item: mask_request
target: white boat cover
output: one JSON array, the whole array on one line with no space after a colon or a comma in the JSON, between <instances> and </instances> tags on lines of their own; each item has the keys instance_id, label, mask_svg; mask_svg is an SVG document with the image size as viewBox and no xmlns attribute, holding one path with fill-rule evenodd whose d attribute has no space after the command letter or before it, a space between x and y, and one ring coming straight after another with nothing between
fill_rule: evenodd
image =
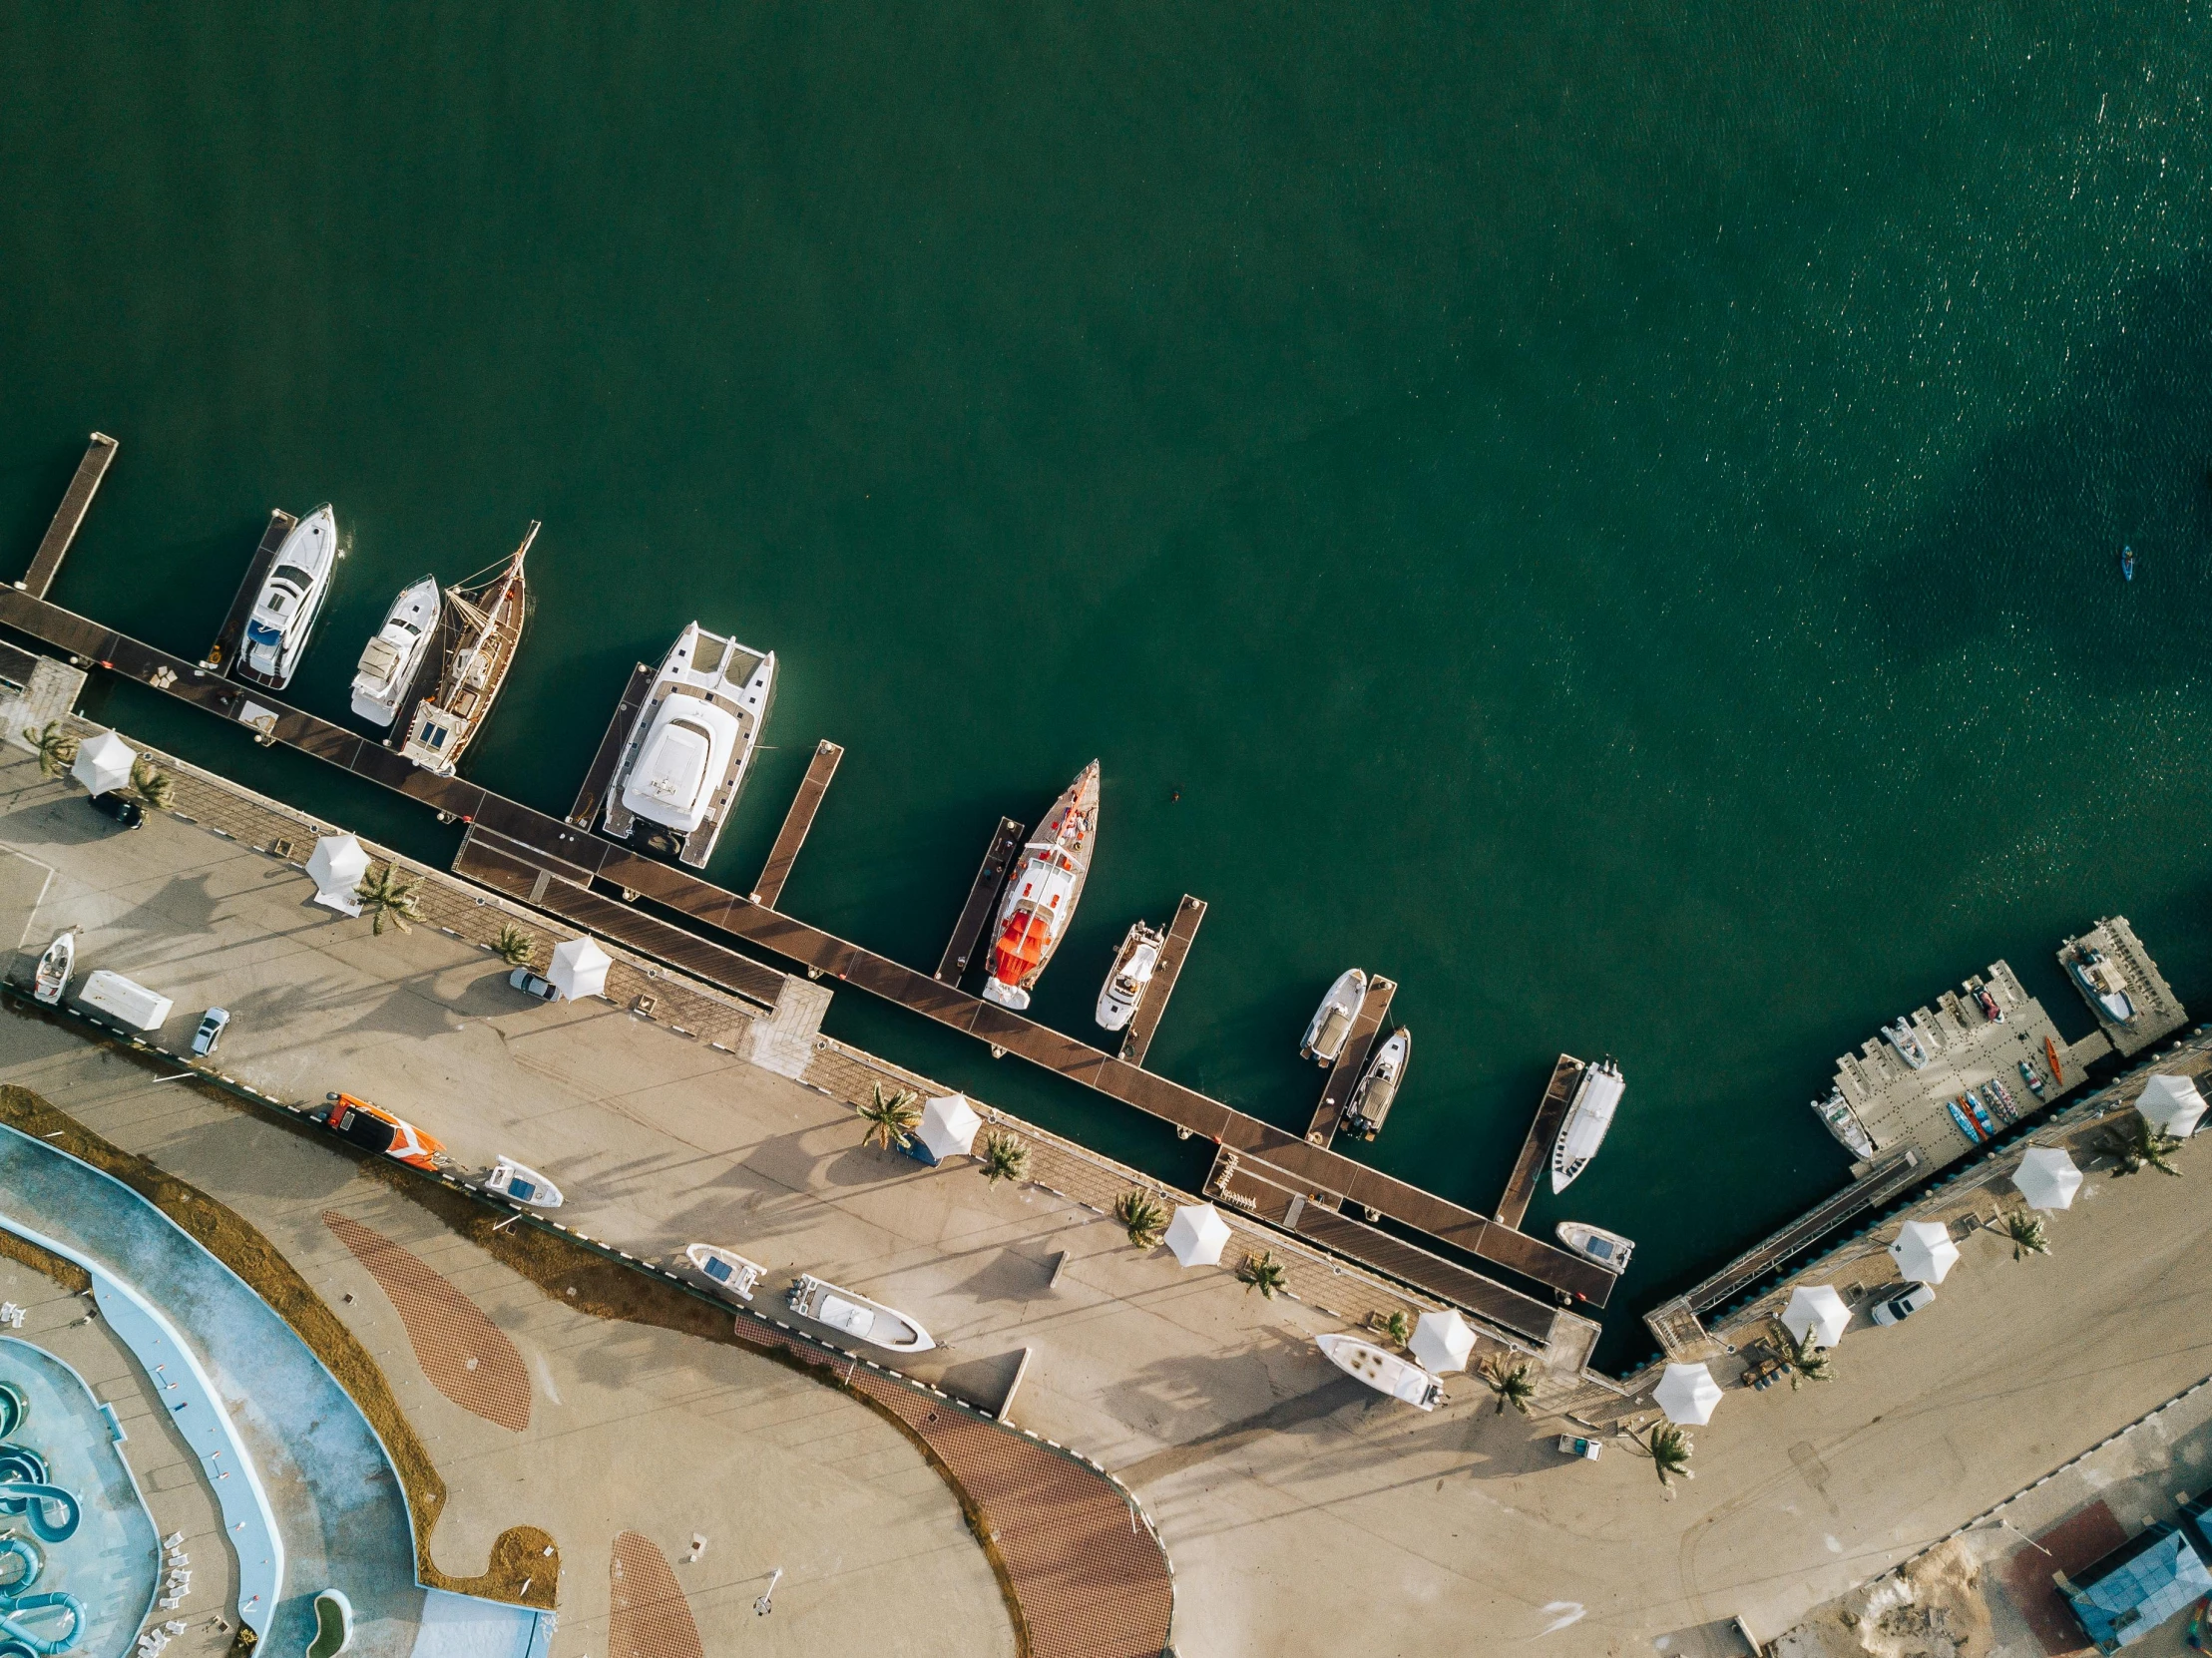
<instances>
[{"instance_id":1,"label":"white boat cover","mask_svg":"<svg viewBox=\"0 0 2212 1658\"><path fill-rule=\"evenodd\" d=\"M1824 1349L1836 1347L1850 1322L1851 1312L1838 1291L1831 1285L1797 1286L1780 1318L1784 1326L1800 1344L1810 1335L1813 1346Z\"/></svg>"},{"instance_id":2,"label":"white boat cover","mask_svg":"<svg viewBox=\"0 0 2212 1658\"><path fill-rule=\"evenodd\" d=\"M2137 1109L2154 1128L2177 1139L2193 1133L2207 1109L2207 1103L2191 1079L2179 1075L2157 1074L2148 1079L2137 1101Z\"/></svg>"},{"instance_id":3,"label":"white boat cover","mask_svg":"<svg viewBox=\"0 0 2212 1658\"><path fill-rule=\"evenodd\" d=\"M2012 1176L2013 1182L2031 1209L2047 1211L2068 1209L2083 1181L2083 1175L2063 1149L2051 1147L2035 1147L2028 1150Z\"/></svg>"},{"instance_id":4,"label":"white boat cover","mask_svg":"<svg viewBox=\"0 0 2212 1658\"><path fill-rule=\"evenodd\" d=\"M1707 1424L1715 1408L1722 1398L1722 1391L1705 1364L1669 1364L1652 1396L1670 1423L1679 1426Z\"/></svg>"},{"instance_id":5,"label":"white boat cover","mask_svg":"<svg viewBox=\"0 0 2212 1658\"><path fill-rule=\"evenodd\" d=\"M1178 1206L1163 1239L1183 1268L1218 1264L1231 1234L1227 1224L1211 1204Z\"/></svg>"},{"instance_id":6,"label":"white boat cover","mask_svg":"<svg viewBox=\"0 0 2212 1658\"><path fill-rule=\"evenodd\" d=\"M1624 1078L1592 1066L1581 1089L1567 1123L1561 1154L1568 1163L1586 1159L1594 1155L1600 1145L1624 1090Z\"/></svg>"},{"instance_id":7,"label":"white boat cover","mask_svg":"<svg viewBox=\"0 0 2212 1658\"><path fill-rule=\"evenodd\" d=\"M602 995L612 958L588 936L563 942L555 948L546 978L564 1000L573 1000Z\"/></svg>"},{"instance_id":8,"label":"white boat cover","mask_svg":"<svg viewBox=\"0 0 2212 1658\"><path fill-rule=\"evenodd\" d=\"M1889 1248L1905 1279L1939 1284L1961 1257L1946 1227L1939 1223L1924 1221L1908 1221L1901 1229L1900 1236Z\"/></svg>"},{"instance_id":9,"label":"white boat cover","mask_svg":"<svg viewBox=\"0 0 2212 1658\"><path fill-rule=\"evenodd\" d=\"M940 1162L948 1156L970 1153L982 1121L963 1095L956 1094L928 1100L917 1133L918 1141L929 1151L931 1162Z\"/></svg>"},{"instance_id":10,"label":"white boat cover","mask_svg":"<svg viewBox=\"0 0 2212 1658\"><path fill-rule=\"evenodd\" d=\"M129 783L137 754L114 731L104 731L82 740L71 775L94 795L106 794L120 789Z\"/></svg>"},{"instance_id":11,"label":"white boat cover","mask_svg":"<svg viewBox=\"0 0 2212 1658\"><path fill-rule=\"evenodd\" d=\"M819 1321L861 1339L868 1340L877 1316L870 1310L856 1305L833 1294L825 1294L821 1299L817 1316Z\"/></svg>"},{"instance_id":12,"label":"white boat cover","mask_svg":"<svg viewBox=\"0 0 2212 1658\"><path fill-rule=\"evenodd\" d=\"M1419 1318L1407 1349L1423 1369L1438 1375L1464 1370L1474 1344L1474 1333L1457 1311L1448 1309L1442 1312L1424 1312Z\"/></svg>"},{"instance_id":13,"label":"white boat cover","mask_svg":"<svg viewBox=\"0 0 2212 1658\"><path fill-rule=\"evenodd\" d=\"M316 888L314 903L351 916L360 916L362 907L355 895L356 888L369 867L370 857L354 835L320 837L306 864L306 869Z\"/></svg>"}]
</instances>

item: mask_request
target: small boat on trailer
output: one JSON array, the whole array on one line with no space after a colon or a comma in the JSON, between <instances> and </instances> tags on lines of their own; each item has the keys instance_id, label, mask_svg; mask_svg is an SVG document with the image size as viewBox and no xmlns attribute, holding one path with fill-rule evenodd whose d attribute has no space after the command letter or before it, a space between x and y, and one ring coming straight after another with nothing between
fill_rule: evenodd
<instances>
[{"instance_id":1,"label":"small boat on trailer","mask_svg":"<svg viewBox=\"0 0 2212 1658\"><path fill-rule=\"evenodd\" d=\"M542 1174L503 1155L481 1181L484 1189L521 1206L549 1210L562 1206L564 1199L560 1189Z\"/></svg>"},{"instance_id":2,"label":"small boat on trailer","mask_svg":"<svg viewBox=\"0 0 2212 1658\"><path fill-rule=\"evenodd\" d=\"M935 1347L934 1340L920 1324L908 1316L853 1292L804 1274L791 1287L787 1303L792 1311L863 1342L895 1352L912 1353L927 1351Z\"/></svg>"},{"instance_id":3,"label":"small boat on trailer","mask_svg":"<svg viewBox=\"0 0 2212 1658\"><path fill-rule=\"evenodd\" d=\"M1552 1193L1561 1193L1584 1171L1600 1147L1624 1091L1624 1079L1616 1062L1608 1056L1585 1069L1570 1103L1553 1149L1550 1180Z\"/></svg>"},{"instance_id":4,"label":"small boat on trailer","mask_svg":"<svg viewBox=\"0 0 2212 1658\"><path fill-rule=\"evenodd\" d=\"M46 1005L58 1004L65 992L73 972L76 928L70 928L57 935L39 959L34 972L33 996L36 1002Z\"/></svg>"},{"instance_id":5,"label":"small boat on trailer","mask_svg":"<svg viewBox=\"0 0 2212 1658\"><path fill-rule=\"evenodd\" d=\"M352 713L376 725L389 728L396 719L400 705L436 635L443 611L442 593L434 576L427 575L398 593L377 633L365 644L350 691Z\"/></svg>"},{"instance_id":6,"label":"small boat on trailer","mask_svg":"<svg viewBox=\"0 0 2212 1658\"><path fill-rule=\"evenodd\" d=\"M1591 1260L1608 1271L1617 1274L1624 1273L1635 1246L1633 1241L1614 1232L1580 1222L1562 1221L1556 1224L1555 1233L1566 1248Z\"/></svg>"},{"instance_id":7,"label":"small boat on trailer","mask_svg":"<svg viewBox=\"0 0 2212 1658\"><path fill-rule=\"evenodd\" d=\"M776 656L706 630L695 621L685 626L664 660L634 723L603 814L608 834L695 869L705 867L747 776L775 692Z\"/></svg>"},{"instance_id":8,"label":"small boat on trailer","mask_svg":"<svg viewBox=\"0 0 2212 1658\"><path fill-rule=\"evenodd\" d=\"M1325 995L1306 1029L1299 1050L1301 1056L1327 1067L1335 1063L1364 1005L1369 989L1368 976L1355 967L1341 974Z\"/></svg>"},{"instance_id":9,"label":"small boat on trailer","mask_svg":"<svg viewBox=\"0 0 2212 1658\"><path fill-rule=\"evenodd\" d=\"M1377 1048L1356 1085L1345 1113L1344 1128L1368 1141L1374 1140L1381 1130L1410 1063L1410 1030L1402 1027Z\"/></svg>"},{"instance_id":10,"label":"small boat on trailer","mask_svg":"<svg viewBox=\"0 0 2212 1658\"><path fill-rule=\"evenodd\" d=\"M718 1290L743 1302L750 1302L753 1291L765 1272L765 1268L734 1252L714 1245L694 1243L687 1246L684 1254L692 1266Z\"/></svg>"},{"instance_id":11,"label":"small boat on trailer","mask_svg":"<svg viewBox=\"0 0 2212 1658\"><path fill-rule=\"evenodd\" d=\"M287 688L308 642L331 584L337 558L337 535L332 508L326 503L299 521L280 544L271 571L258 594L246 623L240 656L232 669L238 678L276 690Z\"/></svg>"},{"instance_id":12,"label":"small boat on trailer","mask_svg":"<svg viewBox=\"0 0 2212 1658\"><path fill-rule=\"evenodd\" d=\"M1124 1031L1134 1017L1156 973L1165 940L1164 932L1140 921L1132 925L1119 948L1101 993L1096 1011L1097 1024L1108 1032Z\"/></svg>"},{"instance_id":13,"label":"small boat on trailer","mask_svg":"<svg viewBox=\"0 0 2212 1658\"><path fill-rule=\"evenodd\" d=\"M1370 1388L1430 1413L1447 1400L1440 1380L1416 1364L1371 1343L1347 1335L1325 1334L1315 1337L1317 1348L1338 1368Z\"/></svg>"}]
</instances>

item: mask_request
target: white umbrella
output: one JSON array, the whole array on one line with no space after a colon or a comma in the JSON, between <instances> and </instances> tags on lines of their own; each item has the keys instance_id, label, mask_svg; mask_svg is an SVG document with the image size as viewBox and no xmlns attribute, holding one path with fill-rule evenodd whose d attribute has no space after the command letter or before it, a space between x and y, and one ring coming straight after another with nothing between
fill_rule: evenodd
<instances>
[{"instance_id":1,"label":"white umbrella","mask_svg":"<svg viewBox=\"0 0 2212 1658\"><path fill-rule=\"evenodd\" d=\"M970 1153L982 1120L961 1094L932 1098L926 1103L915 1141L928 1152L927 1161L936 1163L951 1155Z\"/></svg>"},{"instance_id":2,"label":"white umbrella","mask_svg":"<svg viewBox=\"0 0 2212 1658\"><path fill-rule=\"evenodd\" d=\"M1652 1396L1672 1425L1703 1425L1709 1422L1714 1409L1723 1397L1721 1389L1704 1364L1669 1364Z\"/></svg>"},{"instance_id":3,"label":"white umbrella","mask_svg":"<svg viewBox=\"0 0 2212 1658\"><path fill-rule=\"evenodd\" d=\"M1905 1279L1939 1284L1959 1259L1959 1251L1942 1224L1924 1221L1905 1222L1898 1239L1889 1248Z\"/></svg>"},{"instance_id":4,"label":"white umbrella","mask_svg":"<svg viewBox=\"0 0 2212 1658\"><path fill-rule=\"evenodd\" d=\"M1211 1204L1178 1207L1163 1239L1182 1267L1217 1264L1231 1235L1225 1222Z\"/></svg>"},{"instance_id":5,"label":"white umbrella","mask_svg":"<svg viewBox=\"0 0 2212 1658\"><path fill-rule=\"evenodd\" d=\"M1815 1348L1833 1348L1840 1340L1851 1320L1850 1310L1836 1289L1827 1285L1796 1287L1781 1317L1782 1324L1801 1345L1810 1337Z\"/></svg>"},{"instance_id":6,"label":"white umbrella","mask_svg":"<svg viewBox=\"0 0 2212 1658\"><path fill-rule=\"evenodd\" d=\"M122 788L130 781L133 766L138 756L114 731L105 731L82 740L70 774L94 795L106 794Z\"/></svg>"},{"instance_id":7,"label":"white umbrella","mask_svg":"<svg viewBox=\"0 0 2212 1658\"><path fill-rule=\"evenodd\" d=\"M1425 1370L1440 1375L1463 1370L1472 1351L1475 1335L1456 1310L1421 1313L1409 1345L1409 1351Z\"/></svg>"},{"instance_id":8,"label":"white umbrella","mask_svg":"<svg viewBox=\"0 0 2212 1658\"><path fill-rule=\"evenodd\" d=\"M370 857L354 835L319 837L305 867L317 890L314 903L357 917L362 907L355 896L356 887L368 869Z\"/></svg>"},{"instance_id":9,"label":"white umbrella","mask_svg":"<svg viewBox=\"0 0 2212 1658\"><path fill-rule=\"evenodd\" d=\"M564 1001L602 995L612 959L589 936L566 941L555 948L546 978Z\"/></svg>"},{"instance_id":10,"label":"white umbrella","mask_svg":"<svg viewBox=\"0 0 2212 1658\"><path fill-rule=\"evenodd\" d=\"M2136 1102L2138 1111L2156 1130L2176 1138L2186 1137L2194 1132L2208 1105L2190 1078L2166 1074L2151 1076Z\"/></svg>"},{"instance_id":11,"label":"white umbrella","mask_svg":"<svg viewBox=\"0 0 2212 1658\"><path fill-rule=\"evenodd\" d=\"M2012 1177L2013 1183L2033 1210L2061 1210L2069 1208L2083 1180L2082 1174L2063 1149L2047 1147L2033 1147L2026 1152Z\"/></svg>"}]
</instances>

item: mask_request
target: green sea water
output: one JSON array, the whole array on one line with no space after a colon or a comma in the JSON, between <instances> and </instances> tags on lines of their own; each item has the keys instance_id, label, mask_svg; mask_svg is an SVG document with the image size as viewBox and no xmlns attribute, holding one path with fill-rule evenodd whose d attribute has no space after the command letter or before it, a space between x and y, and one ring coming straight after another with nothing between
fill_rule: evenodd
<instances>
[{"instance_id":1,"label":"green sea water","mask_svg":"<svg viewBox=\"0 0 2212 1658\"><path fill-rule=\"evenodd\" d=\"M2127 913L2185 1000L2212 994L2206 638L2212 395L2203 5L1796 8L1630 4L1458 7L11 7L0 20L0 537L25 562L93 426L124 446L55 598L176 650L206 648L269 508L335 503L351 557L295 697L339 717L358 644L404 581L489 565L541 518L532 630L472 775L546 809L565 810L628 672L696 616L782 658L767 752L712 873L745 889L818 736L848 748L784 907L910 963L932 966L997 816L1035 818L1085 760L1106 765L1098 866L1038 1011L1079 1033L1122 929L1193 891L1212 906L1152 1055L1161 1070L1289 1127L1303 1127L1321 1079L1292 1052L1314 999L1349 964L1397 978L1416 1060L1374 1163L1482 1208L1494 1202L1556 1052L1618 1055L1630 1087L1605 1152L1564 1203L1539 1198L1533 1229L1572 1214L1641 1241L1605 1350L1618 1363L1649 1345L1631 1315L1842 1181L1847 1161L1806 1110L1840 1051L2001 954L2075 1035L2089 1026L2049 952L2100 913ZM1169 1177L1194 1181L1205 1155L1135 1115L847 992L829 1028ZM109 718L430 856L452 843L417 810L136 690L108 690Z\"/></svg>"}]
</instances>

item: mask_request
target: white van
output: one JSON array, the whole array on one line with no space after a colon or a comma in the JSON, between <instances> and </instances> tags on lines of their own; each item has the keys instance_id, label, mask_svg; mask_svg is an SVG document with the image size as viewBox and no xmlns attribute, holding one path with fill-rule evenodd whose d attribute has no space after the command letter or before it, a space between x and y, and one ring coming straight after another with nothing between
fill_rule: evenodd
<instances>
[{"instance_id":1,"label":"white van","mask_svg":"<svg viewBox=\"0 0 2212 1658\"><path fill-rule=\"evenodd\" d=\"M109 1015L127 1027L150 1033L160 1028L172 1013L172 1001L112 971L100 970L86 978L77 997L83 1005Z\"/></svg>"}]
</instances>

